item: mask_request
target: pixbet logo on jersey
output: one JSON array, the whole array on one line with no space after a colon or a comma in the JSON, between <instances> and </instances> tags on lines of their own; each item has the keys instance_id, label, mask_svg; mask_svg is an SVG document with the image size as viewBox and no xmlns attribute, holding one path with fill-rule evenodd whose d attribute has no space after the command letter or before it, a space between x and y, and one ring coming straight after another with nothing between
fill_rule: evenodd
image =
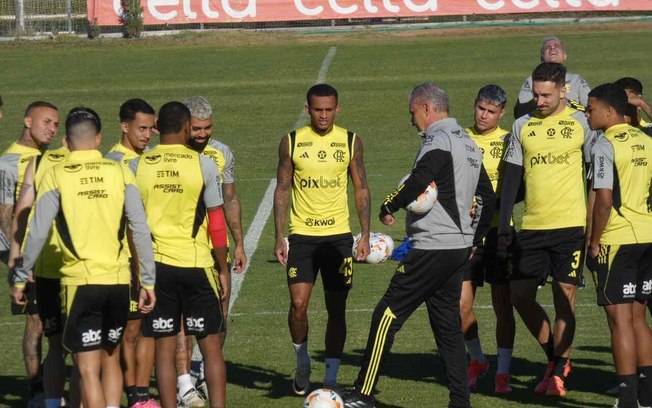
<instances>
[{"instance_id":1,"label":"pixbet logo on jersey","mask_svg":"<svg viewBox=\"0 0 652 408\"><path fill-rule=\"evenodd\" d=\"M171 319L158 318L158 319L153 320L152 325L153 330L156 332L171 332L174 328L173 318L169 318Z\"/></svg>"},{"instance_id":2,"label":"pixbet logo on jersey","mask_svg":"<svg viewBox=\"0 0 652 408\"><path fill-rule=\"evenodd\" d=\"M306 179L300 179L300 189L308 188L306 189L313 188L332 188L341 187L340 178L328 179L320 175L319 179L309 177Z\"/></svg>"},{"instance_id":3,"label":"pixbet logo on jersey","mask_svg":"<svg viewBox=\"0 0 652 408\"><path fill-rule=\"evenodd\" d=\"M561 155L557 156L549 152L544 155L538 154L534 157L532 157L530 161L531 167L541 164L547 165L551 165L562 164L569 165L569 155L568 153Z\"/></svg>"},{"instance_id":4,"label":"pixbet logo on jersey","mask_svg":"<svg viewBox=\"0 0 652 408\"><path fill-rule=\"evenodd\" d=\"M200 332L204 330L205 325L204 324L204 320L203 316L202 318L187 317L186 320L186 326L190 329Z\"/></svg>"}]
</instances>

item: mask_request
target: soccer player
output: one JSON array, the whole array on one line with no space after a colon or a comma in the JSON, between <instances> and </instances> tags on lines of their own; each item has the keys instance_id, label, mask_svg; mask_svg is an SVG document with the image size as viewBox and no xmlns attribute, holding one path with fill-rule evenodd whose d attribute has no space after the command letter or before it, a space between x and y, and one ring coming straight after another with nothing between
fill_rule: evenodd
<instances>
[{"instance_id":1,"label":"soccer player","mask_svg":"<svg viewBox=\"0 0 652 408\"><path fill-rule=\"evenodd\" d=\"M482 155L477 145L448 114L449 104L447 94L434 83L426 82L415 87L410 94L409 103L412 124L416 127L423 140L409 177L396 191L387 196L380 209L379 217L385 225L393 225L395 219L392 214L415 200L433 180L438 187L438 200L426 215L408 213L406 217L407 234L413 245L397 269L384 295L377 304L373 313L367 345L361 367L352 392L344 397L346 408L364 408L376 406L373 394L383 362L393 343L395 335L409 317L422 303L426 303L430 322L440 354L445 364L450 393L450 407L470 407L464 339L460 327L460 298L463 276L468 268L473 246L479 244L489 228L495 200L491 183L482 164ZM472 224L471 211L475 195L477 203L477 230Z\"/></svg>"},{"instance_id":2,"label":"soccer player","mask_svg":"<svg viewBox=\"0 0 652 408\"><path fill-rule=\"evenodd\" d=\"M159 111L157 126L160 136L160 144L131 162L145 205L148 223L151 227L157 270L157 306L151 315L146 316L143 326L143 335L156 338L156 373L162 408L177 407L175 353L178 334L183 323L185 333L196 336L204 359L205 375L211 407L224 407L226 403L226 369L219 341L219 333L224 330L224 326L218 273L227 273L226 227L222 207L223 201L218 170L213 161L186 146L190 141L190 112L184 104L175 101L164 104ZM211 241L216 260L211 257ZM219 269L213 268L216 261Z\"/></svg>"},{"instance_id":3,"label":"soccer player","mask_svg":"<svg viewBox=\"0 0 652 408\"><path fill-rule=\"evenodd\" d=\"M640 81L631 77L623 77L614 82L615 84L623 88L626 92L628 98L628 102L634 109L629 109L626 116L630 118L631 125L640 129L645 133L652 136L652 125L643 119L640 112L645 112L648 118L652 118L652 106L643 97L643 87Z\"/></svg>"},{"instance_id":4,"label":"soccer player","mask_svg":"<svg viewBox=\"0 0 652 408\"><path fill-rule=\"evenodd\" d=\"M47 408L60 406L63 395L66 377L65 368L65 352L62 345L63 320L60 293L60 270L63 265L61 250L58 244L57 227L54 223L47 244L43 249L34 267L35 299L44 334L48 342L48 352L43 362L42 370L45 404ZM69 152L64 139L64 146L59 148L45 151L42 156L32 158L26 169L19 197L15 207L11 233L9 262L12 266L18 264L21 257L21 247L27 226L28 217L36 197L36 188L43 179L43 175L48 169L64 161Z\"/></svg>"},{"instance_id":5,"label":"soccer player","mask_svg":"<svg viewBox=\"0 0 652 408\"><path fill-rule=\"evenodd\" d=\"M505 155L506 167L502 185L498 234L505 244L510 244L512 236L511 217L518 190L523 181L525 185L525 207L521 231L517 234L515 268L510 277L511 300L527 327L540 344L548 359L548 364L543 380L535 387L535 392L553 396L566 396L564 381L570 370L569 358L575 330L575 300L577 287L581 280L584 254L584 231L587 217L583 161L588 159L590 146L595 135L588 127L583 113L567 105L565 84L566 68L559 63L542 63L533 72L533 96L538 109L518 119L513 125L509 145ZM556 316L553 331L547 314L536 300L537 288L549 275L553 278L552 289Z\"/></svg>"},{"instance_id":6,"label":"soccer player","mask_svg":"<svg viewBox=\"0 0 652 408\"><path fill-rule=\"evenodd\" d=\"M592 172L592 187L595 192L587 264L596 279L597 303L605 308L611 331L611 344L619 386L619 397L616 406L620 408L634 408L652 405L652 332L646 321L646 303L652 299L652 213L651 209L652 155L652 140L635 127L627 124L624 117L628 111L628 97L621 86L614 84L604 84L593 89L589 94L589 101L586 114L591 129L604 131L591 150Z\"/></svg>"},{"instance_id":7,"label":"soccer player","mask_svg":"<svg viewBox=\"0 0 652 408\"><path fill-rule=\"evenodd\" d=\"M154 340L140 335L143 315L138 309L140 282L137 259L131 257L130 262L131 275L130 304L127 324L122 341L121 358L123 369L124 387L129 407L140 408L155 408L159 405L152 399L149 393L149 386L151 374L154 363L155 349ZM155 111L147 102L141 99L129 99L120 106L119 116L122 135L121 140L112 147L105 157L128 166L130 161L142 154L155 130Z\"/></svg>"},{"instance_id":8,"label":"soccer player","mask_svg":"<svg viewBox=\"0 0 652 408\"><path fill-rule=\"evenodd\" d=\"M576 73L567 72L565 80L566 99L577 108L583 108L587 103L590 87L586 80ZM564 64L567 58L565 47L559 38L551 36L543 39L540 50L540 54L541 62L548 62ZM514 118L517 119L526 114L536 109L536 104L532 97L533 83L531 75L525 81L520 90L517 102L514 108Z\"/></svg>"},{"instance_id":9,"label":"soccer player","mask_svg":"<svg viewBox=\"0 0 652 408\"><path fill-rule=\"evenodd\" d=\"M42 101L37 101L30 104L26 109L23 121L23 128L20 138L9 147L0 158L0 255L4 262L8 262L11 230L15 204L20 193L26 169L32 158L40 156L56 135L59 123L58 109L55 105ZM29 282L25 292L28 301L23 307L13 308L14 312L19 314L26 313L26 322L23 337L23 357L30 385L30 400L38 401L44 397L41 371L41 340L43 329L36 304L36 290L33 282ZM14 263L9 261L9 280L12 285Z\"/></svg>"},{"instance_id":10,"label":"soccer player","mask_svg":"<svg viewBox=\"0 0 652 408\"><path fill-rule=\"evenodd\" d=\"M15 303L21 304L27 280L39 254L46 242L53 222L56 218L64 262L61 275L67 317L63 337L64 346L71 351L80 373L84 407L119 407L122 381L118 348L126 322L129 303L129 269L127 257L123 250L122 239L125 229L125 215L131 228L134 246L138 252L143 287L140 293L139 305L144 312L150 311L155 302L154 289L155 272L150 237L141 200L132 174L124 167L112 161L103 159L97 148L101 141L99 116L88 108L75 108L66 117L66 139L71 152L66 160L47 171L38 187L38 193L28 226L29 230L25 241L22 265L16 267L16 280L11 292ZM88 233L89 224L93 226L92 238Z\"/></svg>"},{"instance_id":11,"label":"soccer player","mask_svg":"<svg viewBox=\"0 0 652 408\"><path fill-rule=\"evenodd\" d=\"M460 306L463 332L467 350L471 357L468 370L468 378L469 388L475 388L479 376L484 375L488 370L489 364L483 353L478 333L478 324L473 308L473 304L477 287L483 285L486 280L491 286L492 303L496 319L495 335L497 344L498 364L495 379L495 393L510 393L509 371L515 336L515 323L509 288L508 275L511 271L511 261L508 256L508 249L499 243L497 235L498 212L494 212L490 230L483 242L477 246L471 260L471 267L467 270L462 287ZM474 126L464 129L478 145L483 154L483 164L491 182L494 192L499 195L505 162L502 160L510 132L499 127L499 122L504 115L507 96L504 90L497 85L489 84L479 90L474 106Z\"/></svg>"},{"instance_id":12,"label":"soccer player","mask_svg":"<svg viewBox=\"0 0 652 408\"><path fill-rule=\"evenodd\" d=\"M353 238L350 230L347 200L348 178L349 174L354 188L355 201L361 232L356 259L364 260L369 253L370 197L363 158L363 143L356 134L333 124L340 108L337 90L328 84L316 84L307 91L306 110L310 117L310 125L294 130L280 140L277 184L274 196L275 254L280 263L286 268L290 297L288 320L291 338L296 354L296 367L293 390L296 395L304 395L309 391L311 367L308 351L308 305L317 275L321 271L328 319L325 338L325 369L324 386L331 388L337 385L337 374L346 337L345 313L347 296L352 284L352 250ZM291 195L292 201L289 228L289 252L284 239L284 232Z\"/></svg>"}]
</instances>

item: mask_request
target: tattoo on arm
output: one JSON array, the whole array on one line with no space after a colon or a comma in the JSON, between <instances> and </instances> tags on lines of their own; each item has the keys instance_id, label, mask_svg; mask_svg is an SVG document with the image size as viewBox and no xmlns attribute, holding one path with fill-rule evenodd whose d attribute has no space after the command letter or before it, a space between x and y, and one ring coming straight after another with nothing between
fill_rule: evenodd
<instances>
[{"instance_id":1,"label":"tattoo on arm","mask_svg":"<svg viewBox=\"0 0 652 408\"><path fill-rule=\"evenodd\" d=\"M224 210L227 223L236 246L242 245L243 241L243 237L241 221L241 213L240 202L233 183L223 184L224 196Z\"/></svg>"},{"instance_id":2,"label":"tattoo on arm","mask_svg":"<svg viewBox=\"0 0 652 408\"><path fill-rule=\"evenodd\" d=\"M14 206L12 205L0 205L0 228L7 239L9 240L11 236L12 220L13 216L13 212Z\"/></svg>"},{"instance_id":3,"label":"tattoo on arm","mask_svg":"<svg viewBox=\"0 0 652 408\"><path fill-rule=\"evenodd\" d=\"M363 148L362 141L356 135L354 147L354 154L349 166L349 170L355 191L355 202L358 216L361 228L363 234L369 233L370 225L370 209L371 203L370 194L366 178L366 172L363 157Z\"/></svg>"},{"instance_id":4,"label":"tattoo on arm","mask_svg":"<svg viewBox=\"0 0 652 408\"><path fill-rule=\"evenodd\" d=\"M274 209L275 231L275 235L277 239L283 236L286 222L290 199L290 193L292 186L293 165L289 155L288 136L284 136L281 141L279 148L279 161L277 171L277 183L274 195Z\"/></svg>"}]
</instances>

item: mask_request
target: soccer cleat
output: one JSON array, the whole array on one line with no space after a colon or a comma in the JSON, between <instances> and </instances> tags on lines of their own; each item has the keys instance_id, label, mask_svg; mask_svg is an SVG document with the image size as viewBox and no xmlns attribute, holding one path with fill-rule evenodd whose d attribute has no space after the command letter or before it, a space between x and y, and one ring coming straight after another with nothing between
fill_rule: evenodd
<instances>
[{"instance_id":1,"label":"soccer cleat","mask_svg":"<svg viewBox=\"0 0 652 408\"><path fill-rule=\"evenodd\" d=\"M196 390L199 391L204 399L208 399L208 393L207 384L204 379L205 378L201 377L196 380L195 387Z\"/></svg>"},{"instance_id":2,"label":"soccer cleat","mask_svg":"<svg viewBox=\"0 0 652 408\"><path fill-rule=\"evenodd\" d=\"M295 374L292 386L293 392L297 395L301 396L306 395L309 389L310 385L310 379L311 369L310 365L298 365L295 370Z\"/></svg>"},{"instance_id":3,"label":"soccer cleat","mask_svg":"<svg viewBox=\"0 0 652 408\"><path fill-rule=\"evenodd\" d=\"M554 363L551 361L552 362L548 362L545 374L541 381L539 382L535 388L534 392L538 394L544 393L546 392L548 388L548 384L553 368Z\"/></svg>"},{"instance_id":4,"label":"soccer cleat","mask_svg":"<svg viewBox=\"0 0 652 408\"><path fill-rule=\"evenodd\" d=\"M619 405L619 399L616 399L615 403L613 407L614 408L622 408ZM643 406L639 404L641 403L637 403L638 407L639 408L652 408L652 407L647 406Z\"/></svg>"},{"instance_id":5,"label":"soccer cleat","mask_svg":"<svg viewBox=\"0 0 652 408\"><path fill-rule=\"evenodd\" d=\"M617 385L613 387L606 390L606 394L609 395L618 395L619 393L619 386ZM616 402L617 404L617 401Z\"/></svg>"},{"instance_id":6,"label":"soccer cleat","mask_svg":"<svg viewBox=\"0 0 652 408\"><path fill-rule=\"evenodd\" d=\"M500 394L504 394L511 393L512 389L510 385L510 381L509 372L504 374L495 374L495 393Z\"/></svg>"},{"instance_id":7,"label":"soccer cleat","mask_svg":"<svg viewBox=\"0 0 652 408\"><path fill-rule=\"evenodd\" d=\"M375 408L375 400L373 396L365 396L355 390L341 395L344 402L344 408Z\"/></svg>"},{"instance_id":8,"label":"soccer cleat","mask_svg":"<svg viewBox=\"0 0 652 408\"><path fill-rule=\"evenodd\" d=\"M566 390L564 386L564 380L557 376L552 376L548 382L548 387L546 391L546 396L552 396L565 397L566 393Z\"/></svg>"},{"instance_id":9,"label":"soccer cleat","mask_svg":"<svg viewBox=\"0 0 652 408\"><path fill-rule=\"evenodd\" d=\"M130 408L161 408L161 406L153 399L149 399L145 401L140 401L131 406Z\"/></svg>"},{"instance_id":10,"label":"soccer cleat","mask_svg":"<svg viewBox=\"0 0 652 408\"><path fill-rule=\"evenodd\" d=\"M468 388L475 388L479 377L487 373L489 368L489 363L486 358L482 363L478 360L471 360L468 367Z\"/></svg>"},{"instance_id":11,"label":"soccer cleat","mask_svg":"<svg viewBox=\"0 0 652 408\"><path fill-rule=\"evenodd\" d=\"M205 401L198 392L195 388L192 388L186 392L180 399L180 406L188 408L205 407Z\"/></svg>"}]
</instances>

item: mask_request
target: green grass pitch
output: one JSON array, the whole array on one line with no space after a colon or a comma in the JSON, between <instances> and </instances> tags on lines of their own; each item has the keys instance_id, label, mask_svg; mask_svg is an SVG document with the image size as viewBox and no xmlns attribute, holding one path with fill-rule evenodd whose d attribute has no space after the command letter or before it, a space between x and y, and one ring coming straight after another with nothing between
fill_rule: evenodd
<instances>
[{"instance_id":1,"label":"green grass pitch","mask_svg":"<svg viewBox=\"0 0 652 408\"><path fill-rule=\"evenodd\" d=\"M593 86L625 76L637 77L648 87L652 87L649 53L652 27L649 23L507 27L453 30L401 30L322 34L306 33L217 32L200 35L195 33L136 41L63 39L36 43L18 42L0 45L2 58L0 84L5 116L0 122L0 147L4 148L19 136L23 110L30 101L44 99L59 105L62 117L72 106L83 105L97 109L103 120L103 151L119 139L118 107L126 98L141 97L157 107L170 100L180 100L190 95L204 95L214 106L214 136L231 146L236 158L236 185L242 202L244 230L248 230L276 168L278 141L299 120L307 88L315 82L324 58L331 46L337 49L326 79L339 90L342 108L336 123L358 132L365 145L365 158L373 205L372 230L390 234L397 242L405 235L401 221L391 228L382 226L375 215L382 199L410 168L420 141L409 122L407 95L412 86L429 79L438 82L450 95L452 116L465 126L472 124L472 103L478 88L490 82L505 87L511 99L502 126L509 128L512 121L511 106L523 81L539 61L539 47L541 38L555 33L566 42L569 70L581 73ZM302 400L291 395L291 373L295 362L286 322L288 295L283 270L273 257L273 222L268 219L229 321L229 333L225 351L228 374L228 402L231 407L300 407ZM512 370L514 393L503 397L493 396L493 374L483 377L472 397L473 407L608 407L614 400L603 392L615 384L609 344L609 332L603 311L595 305L595 292L589 278L588 287L577 294L577 334L572 357L574 369L567 383L569 395L563 400L534 396L531 389L545 368L544 354L519 320ZM445 407L448 395L442 367L424 309L419 309L399 332L378 384L380 407ZM382 265L356 265L354 283L348 305L348 336L339 379L348 386L353 382L368 333L371 311L384 291L396 265L390 262ZM0 346L0 406L26 407L27 386L21 354L23 318L10 315L7 285L0 285ZM310 354L313 360L313 380L318 387L323 375L323 341L326 316L319 282L310 305ZM484 348L495 371L494 319L487 287L478 290L476 306ZM550 288L539 290L539 300L551 310ZM352 210L352 229L360 230Z\"/></svg>"}]
</instances>

